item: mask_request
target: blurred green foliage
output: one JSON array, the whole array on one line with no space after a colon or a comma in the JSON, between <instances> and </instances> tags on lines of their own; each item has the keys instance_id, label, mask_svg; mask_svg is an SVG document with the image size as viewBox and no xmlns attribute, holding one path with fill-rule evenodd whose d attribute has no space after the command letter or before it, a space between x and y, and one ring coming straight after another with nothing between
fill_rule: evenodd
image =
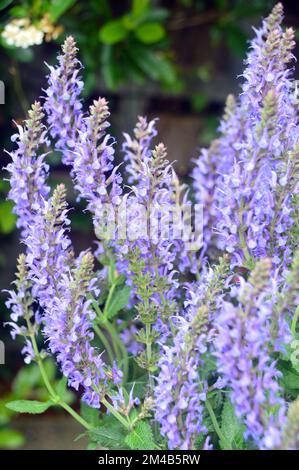
<instances>
[{"instance_id":1,"label":"blurred green foliage","mask_svg":"<svg viewBox=\"0 0 299 470\"><path fill-rule=\"evenodd\" d=\"M100 70L108 88L116 90L121 83L132 80L141 84L148 78L160 83L169 90L178 91L182 89L181 74L173 44L173 33L177 30L209 24L210 42L215 48L224 42L233 53L242 56L246 47L247 34L244 30L244 24L248 19L265 14L275 2L268 0L255 0L248 2L241 0L216 0L212 1L190 0L159 1L147 0L125 0L121 2L113 0L87 0L83 2L76 0L34 0L12 1L0 1L1 14L0 31L13 20L26 18L39 29L44 30L44 40L48 41L57 39L61 41L65 34L73 34L77 40L82 58L86 68L86 95L94 88L97 77L96 73ZM34 46L21 50L9 44L1 36L1 43L10 57L17 61L31 61L34 56Z\"/></svg>"},{"instance_id":2,"label":"blurred green foliage","mask_svg":"<svg viewBox=\"0 0 299 470\"><path fill-rule=\"evenodd\" d=\"M87 69L87 95L93 87L95 80L95 72L101 69L105 82L110 89L116 89L122 81L133 79L141 84L146 76L159 81L165 85L171 87L175 85L177 76L175 68L169 57L169 43L164 25L169 13L165 8L155 8L150 0L134 0L130 2L112 2L104 0L97 1L93 0L82 2L74 0L48 0L44 1L33 0L17 2L0 2L0 8L8 8L1 22L0 27L4 28L7 23L16 18L29 18L31 24L43 30L42 21L46 18L49 24L62 29L68 34L73 34L76 38ZM1 43L6 49L8 54L13 56L16 60L30 60L34 57L31 48L27 48L25 54L16 55L16 49L2 38ZM45 40L55 38L55 33L49 35L45 34Z\"/></svg>"},{"instance_id":3,"label":"blurred green foliage","mask_svg":"<svg viewBox=\"0 0 299 470\"><path fill-rule=\"evenodd\" d=\"M24 436L17 430L13 428L12 418L14 417L15 412L5 406L7 403L12 401L28 399L32 399L44 401L48 399L48 395L45 389L43 381L37 364L30 364L20 370L15 377L11 385L11 390L2 397L0 401L0 449L10 449L17 448L23 445L25 441ZM60 387L60 383L56 378L56 366L52 358L48 358L44 363L47 374L54 384L54 387ZM73 403L74 399L74 394L68 390L64 389L63 399L69 404Z\"/></svg>"}]
</instances>

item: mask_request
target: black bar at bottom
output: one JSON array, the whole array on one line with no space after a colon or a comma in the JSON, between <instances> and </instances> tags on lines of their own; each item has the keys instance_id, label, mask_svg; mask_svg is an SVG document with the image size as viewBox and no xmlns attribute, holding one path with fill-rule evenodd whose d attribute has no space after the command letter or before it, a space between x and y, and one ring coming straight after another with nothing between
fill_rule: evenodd
<instances>
[{"instance_id":1,"label":"black bar at bottom","mask_svg":"<svg viewBox=\"0 0 299 470\"><path fill-rule=\"evenodd\" d=\"M40 450L36 451L8 451L1 451L0 457L1 461L6 460L10 465L15 463L21 465L28 464L32 467L36 466L43 469L43 462L48 465L67 464L74 464L78 466L82 463L83 468L93 468L114 465L124 468L134 469L141 465L148 466L156 466L160 465L167 466L185 465L198 466L202 468L211 468L211 465L219 465L219 468L227 464L232 465L242 464L247 465L259 463L260 464L269 464L298 465L298 451L55 451Z\"/></svg>"}]
</instances>

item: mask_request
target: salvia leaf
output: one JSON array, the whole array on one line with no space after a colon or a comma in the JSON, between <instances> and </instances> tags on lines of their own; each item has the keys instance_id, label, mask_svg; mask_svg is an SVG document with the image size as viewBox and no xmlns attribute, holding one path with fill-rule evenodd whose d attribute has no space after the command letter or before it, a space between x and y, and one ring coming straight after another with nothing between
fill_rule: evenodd
<instances>
[{"instance_id":1,"label":"salvia leaf","mask_svg":"<svg viewBox=\"0 0 299 470\"><path fill-rule=\"evenodd\" d=\"M234 408L229 398L227 398L224 403L222 411L221 422L221 430L222 432L233 448L242 448L244 441L242 436L244 430L242 425L238 420L235 415ZM223 445L220 441L220 445L223 449Z\"/></svg>"},{"instance_id":2,"label":"salvia leaf","mask_svg":"<svg viewBox=\"0 0 299 470\"><path fill-rule=\"evenodd\" d=\"M44 412L50 407L54 405L55 404L51 401L42 402L34 400L15 400L17 401L12 401L8 403L6 403L6 407L11 410L17 412L21 413L40 414Z\"/></svg>"},{"instance_id":3,"label":"salvia leaf","mask_svg":"<svg viewBox=\"0 0 299 470\"><path fill-rule=\"evenodd\" d=\"M117 424L106 424L96 428L90 431L89 432L90 441L98 444L102 447L111 450L122 450L126 448L125 441L125 435L123 431Z\"/></svg>"},{"instance_id":4,"label":"salvia leaf","mask_svg":"<svg viewBox=\"0 0 299 470\"><path fill-rule=\"evenodd\" d=\"M147 421L139 421L131 432L127 436L125 440L126 444L133 450L154 450L155 446L153 435L150 425Z\"/></svg>"},{"instance_id":5,"label":"salvia leaf","mask_svg":"<svg viewBox=\"0 0 299 470\"><path fill-rule=\"evenodd\" d=\"M116 288L114 292L113 296L109 304L108 312L107 313L107 317L108 319L112 319L117 313L128 305L129 300L131 291L131 287L126 285L124 285L124 286Z\"/></svg>"}]
</instances>

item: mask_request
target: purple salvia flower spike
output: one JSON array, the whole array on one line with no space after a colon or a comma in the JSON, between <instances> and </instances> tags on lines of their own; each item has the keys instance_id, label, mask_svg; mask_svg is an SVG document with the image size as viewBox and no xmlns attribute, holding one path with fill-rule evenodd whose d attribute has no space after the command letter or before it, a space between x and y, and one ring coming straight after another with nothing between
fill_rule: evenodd
<instances>
[{"instance_id":1,"label":"purple salvia flower spike","mask_svg":"<svg viewBox=\"0 0 299 470\"><path fill-rule=\"evenodd\" d=\"M207 310L205 306L198 307L197 299L193 299L187 312L188 320L176 318L180 321L179 331L174 338L174 343L172 347L164 346L161 352L161 357L157 363L160 370L155 388L156 407L155 418L161 425L161 434L167 438L169 449L176 449L187 450L194 449L195 440L198 435L208 432L203 423L203 405L206 399L207 385L200 377L198 369L202 360L202 354L206 351L208 338L206 325ZM192 322L198 322L198 332L194 331Z\"/></svg>"},{"instance_id":2,"label":"purple salvia flower spike","mask_svg":"<svg viewBox=\"0 0 299 470\"><path fill-rule=\"evenodd\" d=\"M215 330L212 325L212 321L217 314L221 303L223 289L229 273L228 258L224 257L214 270L206 269L200 283L188 286L188 294L183 315L172 318L172 329L177 331L172 334L173 344L163 346L158 364L159 372L155 389L155 419L160 423L162 435L167 438L169 449L194 449L195 441L199 434L208 432L203 424L204 404L207 399L207 380L202 378L200 374L200 368L205 360L204 356L212 347L212 343L215 337Z\"/></svg>"},{"instance_id":3,"label":"purple salvia flower spike","mask_svg":"<svg viewBox=\"0 0 299 470\"><path fill-rule=\"evenodd\" d=\"M44 210L36 217L27 240L29 251L26 258L33 283L33 292L43 308L44 334L48 342L51 353L55 355L63 373L68 379L69 385L76 389L83 387L83 400L93 407L98 407L107 390L109 383L114 384L117 388L119 382L114 382L114 378L120 374L110 372L99 353L90 343L93 339L92 324L95 315L91 307L91 302L85 298L87 294L97 292L96 279L93 273L93 257L90 252L82 253L76 261L70 247L70 241L66 233L68 223L65 196L65 189L64 185L59 185L55 190L50 200L46 202Z\"/></svg>"},{"instance_id":4,"label":"purple salvia flower spike","mask_svg":"<svg viewBox=\"0 0 299 470\"><path fill-rule=\"evenodd\" d=\"M291 230L294 225L294 215L293 196L298 193L298 181L299 173L294 156L298 148L298 116L291 72L288 66L293 57L291 51L294 46L294 32L290 28L285 31L281 28L282 16L282 5L278 4L257 32L246 62L247 67L244 73L243 91L238 100L225 115L220 126L221 134L217 141L217 151L212 153L213 160L208 153L200 158L194 171L195 187L198 201L211 211L206 212L206 247L210 244L211 232L217 234L216 246L233 254L232 265L244 264L251 269L255 259L271 255L275 267L281 265L284 270L289 265L292 248ZM205 174L212 169L215 176L213 181L204 181ZM202 180L205 186L211 185L212 190L200 190L199 185ZM210 207L205 201L212 200Z\"/></svg>"},{"instance_id":5,"label":"purple salvia flower spike","mask_svg":"<svg viewBox=\"0 0 299 470\"><path fill-rule=\"evenodd\" d=\"M125 170L128 175L128 184L138 184L139 179L139 175L142 170L143 162L146 162L151 156L151 145L154 138L157 134L156 125L155 127L156 119L148 122L146 117L139 116L138 121L134 130L134 139L127 133L124 134L125 140L122 146L122 150L124 154L124 160L126 163Z\"/></svg>"},{"instance_id":6,"label":"purple salvia flower spike","mask_svg":"<svg viewBox=\"0 0 299 470\"><path fill-rule=\"evenodd\" d=\"M6 168L10 175L10 190L8 196L15 204L13 211L18 217L17 226L22 229L22 234L25 238L29 227L33 222L34 215L43 207L43 201L47 196L50 189L46 182L49 168L45 161L46 154L40 153L40 149L48 144L46 129L42 122L44 116L40 102L35 102L29 112L29 117L25 122L24 127L18 126L18 134L13 135L12 140L19 146L16 150L9 153L12 159Z\"/></svg>"},{"instance_id":7,"label":"purple salvia flower spike","mask_svg":"<svg viewBox=\"0 0 299 470\"><path fill-rule=\"evenodd\" d=\"M62 53L58 58L59 65L55 67L49 66L50 72L48 79L48 87L45 91L46 95L44 107L47 115L51 135L56 141L55 148L62 153L62 159L63 163L68 165L72 164L74 157L73 153L77 139L79 130L81 130L83 117L82 110L82 105L80 96L83 88L83 83L79 74L82 66L76 56L77 52L76 44L72 36L68 36L65 40L62 46Z\"/></svg>"},{"instance_id":8,"label":"purple salvia flower spike","mask_svg":"<svg viewBox=\"0 0 299 470\"><path fill-rule=\"evenodd\" d=\"M122 189L121 185L122 179L118 170L113 164L114 156L113 142L111 136L105 132L110 125L107 120L110 115L107 102L104 98L98 98L90 108L89 114L84 120L83 130L79 131L79 138L76 145L73 166L75 187L81 197L87 200L87 207L93 217L96 234L101 238L103 213L105 209L105 205L109 205L110 210L119 205L121 201Z\"/></svg>"},{"instance_id":9,"label":"purple salvia flower spike","mask_svg":"<svg viewBox=\"0 0 299 470\"><path fill-rule=\"evenodd\" d=\"M34 300L31 292L32 284L28 277L28 269L26 265L26 258L25 254L21 254L18 259L18 264L16 276L16 280L14 282L15 290L8 291L9 295L9 298L6 303L7 308L11 310L10 321L11 322L5 323L11 327L11 335L14 340L17 335L21 335L25 341L25 345L21 352L24 356L25 363L28 364L36 358L32 342L32 336L37 336L38 330L38 322L35 317L38 315L36 310L33 306Z\"/></svg>"},{"instance_id":10,"label":"purple salvia flower spike","mask_svg":"<svg viewBox=\"0 0 299 470\"><path fill-rule=\"evenodd\" d=\"M218 329L219 333L215 341L218 370L231 390L231 400L234 406L237 418L242 419L246 425L245 437L253 439L259 449L271 449L279 445L281 436L281 428L285 420L285 405L278 380L281 376L271 355L272 351L271 324L275 300L269 287L269 278L271 267L270 259L263 259L258 262L248 281L240 280L241 284L237 292L238 305L228 302L223 302L220 313L215 319L215 325Z\"/></svg>"}]
</instances>

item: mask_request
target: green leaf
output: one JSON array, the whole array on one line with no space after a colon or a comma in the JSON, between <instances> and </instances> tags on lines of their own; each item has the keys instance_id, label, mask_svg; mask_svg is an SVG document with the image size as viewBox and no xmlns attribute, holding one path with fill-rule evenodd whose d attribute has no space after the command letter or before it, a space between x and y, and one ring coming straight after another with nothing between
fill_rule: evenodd
<instances>
[{"instance_id":1,"label":"green leaf","mask_svg":"<svg viewBox=\"0 0 299 470\"><path fill-rule=\"evenodd\" d=\"M151 44L155 43L159 41L165 37L165 30L163 26L159 23L157 22L148 22L150 23L145 23L141 25L136 29L135 34L138 39L142 42L146 44Z\"/></svg>"},{"instance_id":2,"label":"green leaf","mask_svg":"<svg viewBox=\"0 0 299 470\"><path fill-rule=\"evenodd\" d=\"M95 408L92 408L85 403L83 402L81 402L81 404L80 408L82 417L90 424L94 427L95 427L99 425L99 410Z\"/></svg>"},{"instance_id":3,"label":"green leaf","mask_svg":"<svg viewBox=\"0 0 299 470\"><path fill-rule=\"evenodd\" d=\"M116 89L123 75L123 71L120 70L120 66L118 62L114 59L113 52L113 47L110 45L104 45L102 48L101 55L102 71L105 82L108 88L112 90ZM104 259L100 260L104 262L108 261Z\"/></svg>"},{"instance_id":4,"label":"green leaf","mask_svg":"<svg viewBox=\"0 0 299 470\"><path fill-rule=\"evenodd\" d=\"M12 2L12 0L0 0L0 10L1 10L5 8L11 4Z\"/></svg>"},{"instance_id":5,"label":"green leaf","mask_svg":"<svg viewBox=\"0 0 299 470\"><path fill-rule=\"evenodd\" d=\"M148 375L145 374L138 377L132 381L130 381L125 384L126 390L129 394L132 388L133 386L134 388L134 394L140 398L140 400L144 398L148 390Z\"/></svg>"},{"instance_id":6,"label":"green leaf","mask_svg":"<svg viewBox=\"0 0 299 470\"><path fill-rule=\"evenodd\" d=\"M7 408L16 412L25 413L36 414L40 414L44 412L50 407L53 405L53 401L41 402L34 400L16 400L5 404Z\"/></svg>"},{"instance_id":7,"label":"green leaf","mask_svg":"<svg viewBox=\"0 0 299 470\"><path fill-rule=\"evenodd\" d=\"M224 403L222 411L221 429L223 434L232 446L232 448L238 449L243 448L244 443L243 436L244 428L242 424L238 420L235 415L233 406L229 398L227 398ZM222 449L224 448L223 443L219 442Z\"/></svg>"},{"instance_id":8,"label":"green leaf","mask_svg":"<svg viewBox=\"0 0 299 470\"><path fill-rule=\"evenodd\" d=\"M67 379L68 378L64 377L60 379L56 386L56 389L58 396L62 397L64 394L66 390L67 386Z\"/></svg>"},{"instance_id":9,"label":"green leaf","mask_svg":"<svg viewBox=\"0 0 299 470\"><path fill-rule=\"evenodd\" d=\"M67 378L65 377L63 377L56 383L55 388L59 397L63 399L62 400L68 404L70 404L74 402L74 397L75 399L73 392L70 391L67 387Z\"/></svg>"},{"instance_id":10,"label":"green leaf","mask_svg":"<svg viewBox=\"0 0 299 470\"><path fill-rule=\"evenodd\" d=\"M150 426L148 422L144 421L139 421L134 428L128 435L125 440L126 444L133 450L152 450L156 448L153 437L153 434Z\"/></svg>"},{"instance_id":11,"label":"green leaf","mask_svg":"<svg viewBox=\"0 0 299 470\"><path fill-rule=\"evenodd\" d=\"M21 397L25 397L29 395L34 387L39 383L41 375L38 367L35 363L23 368L17 373L12 385L12 389L16 398Z\"/></svg>"},{"instance_id":12,"label":"green leaf","mask_svg":"<svg viewBox=\"0 0 299 470\"><path fill-rule=\"evenodd\" d=\"M87 445L87 450L93 451L91 450L97 450L98 446L98 444L94 442L89 442Z\"/></svg>"},{"instance_id":13,"label":"green leaf","mask_svg":"<svg viewBox=\"0 0 299 470\"><path fill-rule=\"evenodd\" d=\"M111 300L109 303L109 307L107 313L107 317L108 319L112 319L117 313L128 305L129 300L131 291L131 287L126 285L119 287L116 288L114 292Z\"/></svg>"},{"instance_id":14,"label":"green leaf","mask_svg":"<svg viewBox=\"0 0 299 470\"><path fill-rule=\"evenodd\" d=\"M140 18L135 16L131 11L123 16L121 20L124 27L128 32L130 31L134 31L140 23Z\"/></svg>"},{"instance_id":15,"label":"green leaf","mask_svg":"<svg viewBox=\"0 0 299 470\"><path fill-rule=\"evenodd\" d=\"M53 359L54 358L47 358L44 362L44 367L49 380L51 381L55 379L56 373L56 364ZM40 374L41 381L40 379L40 384L43 385L44 383L41 375Z\"/></svg>"},{"instance_id":16,"label":"green leaf","mask_svg":"<svg viewBox=\"0 0 299 470\"><path fill-rule=\"evenodd\" d=\"M148 10L149 6L149 0L133 0L132 11L132 12L134 16L138 17L142 15Z\"/></svg>"},{"instance_id":17,"label":"green leaf","mask_svg":"<svg viewBox=\"0 0 299 470\"><path fill-rule=\"evenodd\" d=\"M0 449L15 449L23 445L25 440L23 435L19 432L15 430L9 429L1 429L0 432Z\"/></svg>"},{"instance_id":18,"label":"green leaf","mask_svg":"<svg viewBox=\"0 0 299 470\"><path fill-rule=\"evenodd\" d=\"M107 23L100 29L99 34L99 38L101 42L108 45L112 45L122 41L127 37L128 33L128 32L123 23L121 20L114 20Z\"/></svg>"},{"instance_id":19,"label":"green leaf","mask_svg":"<svg viewBox=\"0 0 299 470\"><path fill-rule=\"evenodd\" d=\"M283 370L283 375L282 382L285 388L291 390L298 390L299 388L299 374L296 370L296 369L290 367L288 370Z\"/></svg>"},{"instance_id":20,"label":"green leaf","mask_svg":"<svg viewBox=\"0 0 299 470\"><path fill-rule=\"evenodd\" d=\"M176 82L177 76L175 71L171 63L167 59L160 55L159 55L142 45L135 44L131 51L131 57L132 59L144 73L154 80L159 80L171 86Z\"/></svg>"},{"instance_id":21,"label":"green leaf","mask_svg":"<svg viewBox=\"0 0 299 470\"><path fill-rule=\"evenodd\" d=\"M297 370L297 366L293 366L291 362L288 360L279 360L278 363L278 367L281 372L282 372L282 376L281 381L284 388L290 393L298 395L297 394L296 392L299 388L299 366Z\"/></svg>"},{"instance_id":22,"label":"green leaf","mask_svg":"<svg viewBox=\"0 0 299 470\"><path fill-rule=\"evenodd\" d=\"M127 449L125 442L125 435L123 429L116 423L110 423L112 424L103 425L92 430L88 433L92 442L99 444L103 447L112 450L122 450Z\"/></svg>"},{"instance_id":23,"label":"green leaf","mask_svg":"<svg viewBox=\"0 0 299 470\"><path fill-rule=\"evenodd\" d=\"M13 206L14 204L10 201L3 201L1 202L0 203L0 232L4 234L8 234L12 232L14 230L16 223L16 215L12 213Z\"/></svg>"},{"instance_id":24,"label":"green leaf","mask_svg":"<svg viewBox=\"0 0 299 470\"><path fill-rule=\"evenodd\" d=\"M48 13L52 21L55 22L70 8L76 3L76 0L62 0L64 1L58 0L52 0L49 8Z\"/></svg>"}]
</instances>

